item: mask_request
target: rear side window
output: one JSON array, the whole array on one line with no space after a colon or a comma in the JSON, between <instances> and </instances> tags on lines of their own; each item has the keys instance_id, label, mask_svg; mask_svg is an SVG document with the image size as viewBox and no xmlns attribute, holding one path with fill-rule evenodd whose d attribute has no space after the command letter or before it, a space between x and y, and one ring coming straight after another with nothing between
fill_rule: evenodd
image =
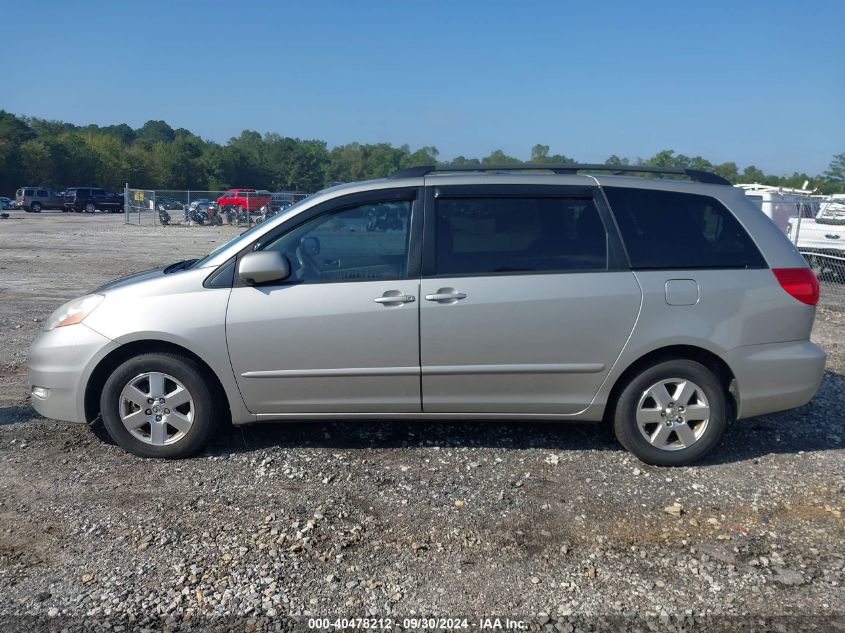
<instances>
[{"instance_id":1,"label":"rear side window","mask_svg":"<svg viewBox=\"0 0 845 633\"><path fill-rule=\"evenodd\" d=\"M435 275L445 275L550 272L560 271L605 270L607 266L607 235L593 201L588 198L533 198L508 197L504 198L477 198L437 199L435 246L436 254Z\"/></svg>"},{"instance_id":2,"label":"rear side window","mask_svg":"<svg viewBox=\"0 0 845 633\"><path fill-rule=\"evenodd\" d=\"M48 197L48 192L45 190L38 190L37 195L40 197Z\"/></svg>"},{"instance_id":3,"label":"rear side window","mask_svg":"<svg viewBox=\"0 0 845 633\"><path fill-rule=\"evenodd\" d=\"M25 196L34 196L34 190L32 189L26 189L24 193Z\"/></svg>"},{"instance_id":4,"label":"rear side window","mask_svg":"<svg viewBox=\"0 0 845 633\"><path fill-rule=\"evenodd\" d=\"M750 237L731 212L717 200L709 196L645 189L606 187L605 191L616 219L633 268L648 269L696 269L700 268L735 269L767 267L765 261Z\"/></svg>"},{"instance_id":5,"label":"rear side window","mask_svg":"<svg viewBox=\"0 0 845 633\"><path fill-rule=\"evenodd\" d=\"M105 195L105 191L101 189L92 189L90 195L95 196L103 196Z\"/></svg>"}]
</instances>

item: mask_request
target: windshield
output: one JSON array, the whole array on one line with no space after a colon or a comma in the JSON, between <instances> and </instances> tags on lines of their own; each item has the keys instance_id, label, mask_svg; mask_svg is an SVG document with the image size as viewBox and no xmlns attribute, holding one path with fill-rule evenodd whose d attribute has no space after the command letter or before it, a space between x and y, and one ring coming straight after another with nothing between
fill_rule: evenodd
<instances>
[{"instance_id":1,"label":"windshield","mask_svg":"<svg viewBox=\"0 0 845 633\"><path fill-rule=\"evenodd\" d=\"M201 268L219 254L225 250L239 242L246 243L259 228L266 228L268 223L259 223L227 241L209 254L193 263L189 268L193 269L197 268ZM307 200L312 198L307 198L294 205L290 206L285 209L285 215L286 215ZM275 216L272 220L276 220Z\"/></svg>"}]
</instances>

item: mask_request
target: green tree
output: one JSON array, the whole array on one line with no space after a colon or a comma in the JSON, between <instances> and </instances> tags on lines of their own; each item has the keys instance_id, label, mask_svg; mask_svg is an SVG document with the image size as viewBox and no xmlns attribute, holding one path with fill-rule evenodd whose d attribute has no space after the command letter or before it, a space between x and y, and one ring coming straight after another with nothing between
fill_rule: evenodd
<instances>
[{"instance_id":1,"label":"green tree","mask_svg":"<svg viewBox=\"0 0 845 633\"><path fill-rule=\"evenodd\" d=\"M175 132L164 120L149 120L142 127L137 130L136 138L140 141L152 144L158 142L172 142L175 138Z\"/></svg>"},{"instance_id":2,"label":"green tree","mask_svg":"<svg viewBox=\"0 0 845 633\"><path fill-rule=\"evenodd\" d=\"M23 143L20 147L20 154L21 166L29 179L28 184L50 186L55 186L56 166L48 146L44 141L37 139L31 139Z\"/></svg>"},{"instance_id":3,"label":"green tree","mask_svg":"<svg viewBox=\"0 0 845 633\"><path fill-rule=\"evenodd\" d=\"M835 155L830 162L828 170L824 172L823 177L831 186L837 192L845 192L845 153Z\"/></svg>"},{"instance_id":4,"label":"green tree","mask_svg":"<svg viewBox=\"0 0 845 633\"><path fill-rule=\"evenodd\" d=\"M491 164L495 165L512 164L523 162L516 158L508 155L498 148L489 155L480 161L484 164Z\"/></svg>"}]
</instances>

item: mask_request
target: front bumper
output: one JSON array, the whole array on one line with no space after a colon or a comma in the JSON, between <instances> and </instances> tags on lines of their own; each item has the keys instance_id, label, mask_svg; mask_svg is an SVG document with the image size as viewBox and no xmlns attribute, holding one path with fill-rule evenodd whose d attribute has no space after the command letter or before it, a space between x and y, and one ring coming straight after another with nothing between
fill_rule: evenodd
<instances>
[{"instance_id":1,"label":"front bumper","mask_svg":"<svg viewBox=\"0 0 845 633\"><path fill-rule=\"evenodd\" d=\"M75 324L41 333L32 343L27 362L30 381L31 403L40 415L54 419L81 423L85 422L85 386L98 361L119 345L82 324Z\"/></svg>"},{"instance_id":2,"label":"front bumper","mask_svg":"<svg viewBox=\"0 0 845 633\"><path fill-rule=\"evenodd\" d=\"M739 404L737 418L745 418L799 407L810 401L817 391L824 374L826 355L819 347L809 341L792 342L746 346L732 350L725 355L725 360L732 369L736 379Z\"/></svg>"}]
</instances>

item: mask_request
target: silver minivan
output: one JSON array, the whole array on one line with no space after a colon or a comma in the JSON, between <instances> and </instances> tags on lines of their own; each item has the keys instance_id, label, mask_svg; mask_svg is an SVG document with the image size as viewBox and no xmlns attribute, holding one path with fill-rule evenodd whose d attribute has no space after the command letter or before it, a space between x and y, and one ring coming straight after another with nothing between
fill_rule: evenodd
<instances>
[{"instance_id":1,"label":"silver minivan","mask_svg":"<svg viewBox=\"0 0 845 633\"><path fill-rule=\"evenodd\" d=\"M279 420L374 419L512 419L602 421L613 426L620 443L645 462L660 465L689 464L715 447L729 421L802 406L815 394L823 375L826 355L809 340L819 293L818 281L787 237L737 188L710 172L637 167L530 164L420 167L402 170L389 178L333 187L303 200L203 257L118 279L57 309L29 353L32 404L42 416L91 424L101 419L114 441L138 456L174 458L198 453L221 424ZM632 176L627 171L678 174L687 180Z\"/></svg>"}]
</instances>

